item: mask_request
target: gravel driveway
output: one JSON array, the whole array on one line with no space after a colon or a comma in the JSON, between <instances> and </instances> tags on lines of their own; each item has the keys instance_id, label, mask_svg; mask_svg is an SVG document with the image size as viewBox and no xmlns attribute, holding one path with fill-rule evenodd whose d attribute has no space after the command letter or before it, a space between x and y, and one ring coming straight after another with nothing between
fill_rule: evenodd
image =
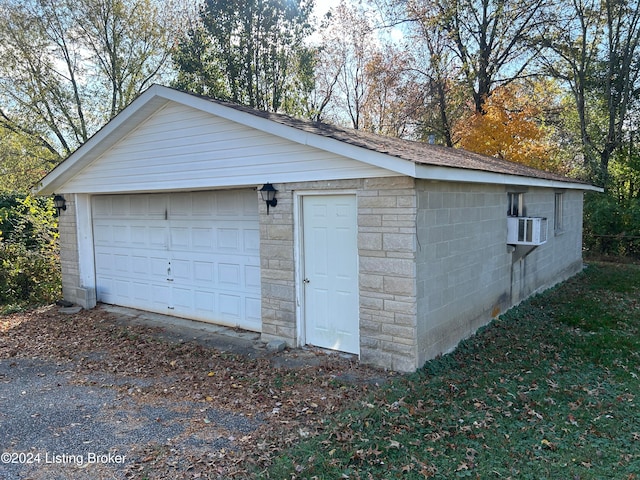
<instances>
[{"instance_id":1,"label":"gravel driveway","mask_svg":"<svg viewBox=\"0 0 640 480\"><path fill-rule=\"evenodd\" d=\"M37 311L0 318L0 478L4 480L22 479L229 478L249 478L264 465L268 464L282 447L322 430L325 418L386 380L387 374L360 366L352 358L313 350L268 351L252 336L239 332L231 336L140 320L135 314L102 308L66 315L51 307Z\"/></svg>"},{"instance_id":2,"label":"gravel driveway","mask_svg":"<svg viewBox=\"0 0 640 480\"><path fill-rule=\"evenodd\" d=\"M132 465L141 462L145 453L140 446L168 447L184 458L197 452L203 455L234 447L231 439L251 433L259 426L260 420L247 418L241 415L204 407L198 402L165 400L149 405L141 404L128 394L120 393L112 387L121 380L114 376L98 373L79 378L72 365L28 359L0 360L0 420L2 427L0 434L0 449L3 453L2 478L8 480L30 478L41 479L96 478L123 478ZM128 380L125 385L130 389L151 387L153 380ZM200 422L208 426L194 434L189 432L192 422ZM176 465L185 470L189 465Z\"/></svg>"}]
</instances>

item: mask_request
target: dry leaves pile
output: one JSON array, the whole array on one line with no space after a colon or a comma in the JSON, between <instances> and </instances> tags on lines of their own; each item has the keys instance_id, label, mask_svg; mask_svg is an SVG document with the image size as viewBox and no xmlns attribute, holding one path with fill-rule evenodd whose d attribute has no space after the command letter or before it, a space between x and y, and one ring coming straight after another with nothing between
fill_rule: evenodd
<instances>
[{"instance_id":1,"label":"dry leaves pile","mask_svg":"<svg viewBox=\"0 0 640 480\"><path fill-rule=\"evenodd\" d=\"M319 351L313 352L313 360L294 367L274 366L275 357L306 355L311 354L294 350L252 358L243 355L222 352L191 342L170 342L158 339L159 329L139 326L119 327L114 315L99 308L72 315L60 313L56 307L48 307L33 311L0 317L0 361L16 357L67 363L77 384L95 382L95 374L107 375L114 380L98 387L115 389L120 397L147 405L170 402L196 404L192 418L183 435L211 441L211 448L191 450L160 442L140 445L133 461L127 465L124 475L130 478L240 478L268 466L279 450L323 430L329 416L363 395L385 379L386 373L359 365L355 360ZM225 437L223 446L215 442L220 438L208 438L210 412L251 420L256 427L250 431L235 431L232 427L216 429L216 435Z\"/></svg>"}]
</instances>

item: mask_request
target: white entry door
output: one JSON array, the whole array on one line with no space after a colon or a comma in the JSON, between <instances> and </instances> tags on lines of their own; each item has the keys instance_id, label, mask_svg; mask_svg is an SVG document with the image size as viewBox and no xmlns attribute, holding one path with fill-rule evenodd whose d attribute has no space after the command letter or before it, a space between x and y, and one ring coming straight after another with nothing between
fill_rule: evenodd
<instances>
[{"instance_id":1,"label":"white entry door","mask_svg":"<svg viewBox=\"0 0 640 480\"><path fill-rule=\"evenodd\" d=\"M258 331L261 331L261 300L258 211L256 192L251 190L230 190L183 193L119 195L97 196L93 198L93 221L97 293L98 301Z\"/></svg>"},{"instance_id":2,"label":"white entry door","mask_svg":"<svg viewBox=\"0 0 640 480\"><path fill-rule=\"evenodd\" d=\"M359 318L357 228L356 199L355 195L311 195L302 197L304 298L304 326L306 343L325 348L359 354Z\"/></svg>"}]
</instances>

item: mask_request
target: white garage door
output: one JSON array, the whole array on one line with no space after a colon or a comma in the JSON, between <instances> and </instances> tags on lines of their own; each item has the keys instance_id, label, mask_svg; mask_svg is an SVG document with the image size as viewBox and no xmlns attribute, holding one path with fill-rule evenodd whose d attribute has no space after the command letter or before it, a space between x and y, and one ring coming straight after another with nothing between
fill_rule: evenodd
<instances>
[{"instance_id":1,"label":"white garage door","mask_svg":"<svg viewBox=\"0 0 640 480\"><path fill-rule=\"evenodd\" d=\"M98 301L253 330L261 331L260 290L259 226L256 192L251 190L234 190L163 194L107 195L93 197L93 220Z\"/></svg>"}]
</instances>

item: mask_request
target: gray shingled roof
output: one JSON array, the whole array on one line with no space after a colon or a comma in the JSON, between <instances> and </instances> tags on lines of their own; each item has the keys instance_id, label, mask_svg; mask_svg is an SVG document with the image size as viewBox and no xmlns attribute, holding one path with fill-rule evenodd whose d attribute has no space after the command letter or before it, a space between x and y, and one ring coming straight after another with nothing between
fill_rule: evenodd
<instances>
[{"instance_id":1,"label":"gray shingled roof","mask_svg":"<svg viewBox=\"0 0 640 480\"><path fill-rule=\"evenodd\" d=\"M497 158L478 154L456 148L452 148L379 135L360 130L351 129L328 124L295 118L280 114L262 111L243 106L206 97L202 97L213 102L273 121L302 131L334 139L358 147L410 161L420 164L489 172L573 183L589 184L582 181Z\"/></svg>"}]
</instances>

